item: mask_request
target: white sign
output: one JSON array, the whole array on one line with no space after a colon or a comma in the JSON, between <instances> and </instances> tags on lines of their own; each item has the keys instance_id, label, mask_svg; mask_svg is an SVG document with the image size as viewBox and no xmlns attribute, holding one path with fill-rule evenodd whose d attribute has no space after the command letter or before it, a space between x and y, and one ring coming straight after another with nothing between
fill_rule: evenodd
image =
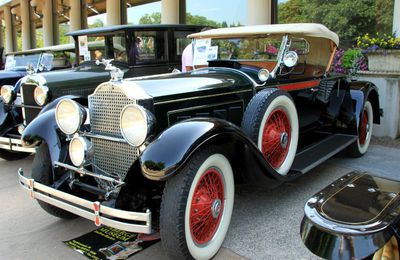
<instances>
[{"instance_id":1,"label":"white sign","mask_svg":"<svg viewBox=\"0 0 400 260\"><path fill-rule=\"evenodd\" d=\"M88 40L86 35L84 36L80 36L78 37L79 51L80 55L84 55L84 53L87 53L89 51L88 46Z\"/></svg>"},{"instance_id":2,"label":"white sign","mask_svg":"<svg viewBox=\"0 0 400 260\"><path fill-rule=\"evenodd\" d=\"M201 65L208 65L208 50L211 44L211 39L199 39L195 41L195 43L193 55L193 64L194 66Z\"/></svg>"}]
</instances>

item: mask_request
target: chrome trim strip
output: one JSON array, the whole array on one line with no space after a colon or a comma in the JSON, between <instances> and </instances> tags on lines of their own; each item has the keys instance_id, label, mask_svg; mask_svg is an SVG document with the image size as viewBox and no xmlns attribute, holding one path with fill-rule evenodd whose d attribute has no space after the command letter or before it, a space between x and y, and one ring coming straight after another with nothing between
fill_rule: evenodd
<instances>
[{"instance_id":1,"label":"chrome trim strip","mask_svg":"<svg viewBox=\"0 0 400 260\"><path fill-rule=\"evenodd\" d=\"M86 175L101 179L111 182L114 184L120 185L124 185L126 183L117 179L101 175L96 174L89 171L83 168L79 168L66 164L60 162L54 161L55 168L56 167L62 167L66 169L74 171L82 175Z\"/></svg>"},{"instance_id":2,"label":"chrome trim strip","mask_svg":"<svg viewBox=\"0 0 400 260\"><path fill-rule=\"evenodd\" d=\"M85 137L101 139L106 140L117 142L124 143L128 143L125 139L113 137L103 135L95 134L88 132L83 132L81 135Z\"/></svg>"},{"instance_id":3,"label":"chrome trim strip","mask_svg":"<svg viewBox=\"0 0 400 260\"><path fill-rule=\"evenodd\" d=\"M247 89L249 90L232 91L234 92L216 94L211 95L199 96L188 98L178 99L167 101L155 102L154 105L159 105L173 103L183 101L187 101L199 99L213 97L222 96L226 96L232 94L238 94L248 92L253 92L253 89Z\"/></svg>"},{"instance_id":4,"label":"chrome trim strip","mask_svg":"<svg viewBox=\"0 0 400 260\"><path fill-rule=\"evenodd\" d=\"M35 148L31 148L23 147L20 139L16 139L4 137L0 137L0 148L12 151L24 152L31 153L35 153L36 151L36 149Z\"/></svg>"},{"instance_id":5,"label":"chrome trim strip","mask_svg":"<svg viewBox=\"0 0 400 260\"><path fill-rule=\"evenodd\" d=\"M149 234L151 233L151 213L149 209L146 213L140 212L127 211L116 209L106 206L101 205L98 201L94 202L80 198L76 196L55 189L39 183L31 179L24 177L22 169L19 169L18 174L20 184L24 191L28 192L31 197L45 202L95 222L98 224L103 224L112 227L130 232L133 232ZM145 224L137 224L129 223L129 221L138 221L145 222ZM111 218L118 218L122 220L116 220Z\"/></svg>"}]
</instances>

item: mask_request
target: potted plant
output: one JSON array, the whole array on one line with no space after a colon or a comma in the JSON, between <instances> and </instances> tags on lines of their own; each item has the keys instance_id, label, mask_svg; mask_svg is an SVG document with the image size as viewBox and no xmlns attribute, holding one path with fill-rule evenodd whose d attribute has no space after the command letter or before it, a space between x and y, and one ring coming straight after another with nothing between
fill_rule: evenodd
<instances>
[{"instance_id":1,"label":"potted plant","mask_svg":"<svg viewBox=\"0 0 400 260\"><path fill-rule=\"evenodd\" d=\"M356 48L351 48L346 51L342 49L337 49L333 60L332 67L332 71L336 73L347 74L353 78L358 71L363 71L368 70L368 65L365 57L360 49Z\"/></svg>"},{"instance_id":2,"label":"potted plant","mask_svg":"<svg viewBox=\"0 0 400 260\"><path fill-rule=\"evenodd\" d=\"M370 36L368 33L364 35L357 38L357 46L362 49L368 58L369 70L373 71L388 72L400 72L400 38L396 38L392 35L376 33L374 36Z\"/></svg>"}]
</instances>

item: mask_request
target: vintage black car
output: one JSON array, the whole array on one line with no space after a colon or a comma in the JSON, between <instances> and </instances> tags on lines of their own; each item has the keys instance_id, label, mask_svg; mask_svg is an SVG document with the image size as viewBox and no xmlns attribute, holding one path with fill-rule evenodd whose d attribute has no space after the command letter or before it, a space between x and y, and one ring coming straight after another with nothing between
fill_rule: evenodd
<instances>
[{"instance_id":1,"label":"vintage black car","mask_svg":"<svg viewBox=\"0 0 400 260\"><path fill-rule=\"evenodd\" d=\"M8 160L21 158L33 153L33 149L21 147L20 140L20 134L23 130L41 111L48 103L62 96L71 95L79 96L86 100L88 95L92 93L99 84L109 79L109 72L104 70L104 66L112 60L112 64L122 70L126 77L139 76L172 72L175 69L180 69L182 51L190 41L186 36L191 33L200 31L203 26L185 25L121 25L83 30L68 33L75 38L75 45L69 45L74 50L75 58L70 62L81 64L71 69L38 74L34 73L23 78L20 83L14 89L13 84L3 87L2 93L4 102L0 105L1 109L0 114L3 120L0 125L0 157ZM20 90L21 99L17 99L17 94ZM20 67L26 69L26 64Z\"/></svg>"},{"instance_id":2,"label":"vintage black car","mask_svg":"<svg viewBox=\"0 0 400 260\"><path fill-rule=\"evenodd\" d=\"M270 188L300 176L345 148L351 156L361 156L367 152L374 123L380 123L380 112L377 88L369 82L349 81L345 75L329 74L331 62L339 41L338 36L321 24L286 24L216 29L190 35L193 41L195 71L123 80L117 77L98 86L86 103L79 99L67 98L54 102L25 129L21 142L27 147L38 147L33 164L31 177L25 177L20 169L19 176L21 184L49 214L65 218L80 216L93 220L97 226L103 224L128 231L150 233L159 229L164 247L172 259L188 258L205 259L213 257L221 246L229 226L233 207L235 183L248 182Z\"/></svg>"},{"instance_id":3,"label":"vintage black car","mask_svg":"<svg viewBox=\"0 0 400 260\"><path fill-rule=\"evenodd\" d=\"M69 68L72 66L70 61L71 55L75 50L74 44L65 44L55 46L39 48L30 50L10 53L6 55L5 69L0 71L0 85L2 98L0 98L0 158L8 160L18 159L30 153L19 153L23 151L32 153L35 149L23 148L20 142L20 134L23 129L21 126L22 124L21 98L19 91L20 85L20 79L29 73L40 73L49 71Z\"/></svg>"},{"instance_id":4,"label":"vintage black car","mask_svg":"<svg viewBox=\"0 0 400 260\"><path fill-rule=\"evenodd\" d=\"M305 213L300 230L302 240L308 249L315 254L326 259L349 259L399 260L400 222L400 182L373 176L364 172L352 172L345 175L311 197L307 202L304 209Z\"/></svg>"}]
</instances>

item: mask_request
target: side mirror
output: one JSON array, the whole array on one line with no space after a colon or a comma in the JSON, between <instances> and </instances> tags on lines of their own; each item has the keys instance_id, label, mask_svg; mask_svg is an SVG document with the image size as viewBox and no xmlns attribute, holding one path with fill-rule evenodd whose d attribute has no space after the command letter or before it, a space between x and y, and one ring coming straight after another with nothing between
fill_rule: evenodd
<instances>
[{"instance_id":1,"label":"side mirror","mask_svg":"<svg viewBox=\"0 0 400 260\"><path fill-rule=\"evenodd\" d=\"M291 68L295 66L297 64L298 60L298 54L294 51L288 51L285 55L283 59L283 62L286 67Z\"/></svg>"}]
</instances>

